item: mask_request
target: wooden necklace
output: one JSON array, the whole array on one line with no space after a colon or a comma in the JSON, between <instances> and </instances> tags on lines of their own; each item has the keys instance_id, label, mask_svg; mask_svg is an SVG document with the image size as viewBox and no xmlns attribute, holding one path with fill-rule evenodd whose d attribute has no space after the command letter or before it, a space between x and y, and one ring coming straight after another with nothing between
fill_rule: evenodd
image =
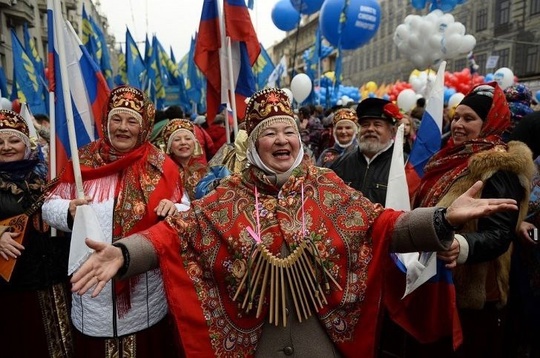
<instances>
[{"instance_id":1,"label":"wooden necklace","mask_svg":"<svg viewBox=\"0 0 540 358\"><path fill-rule=\"evenodd\" d=\"M260 238L260 224L258 194L257 188L255 186L255 207L258 233L250 227L246 229L255 241L253 250L249 257L247 271L241 281L233 298L234 302L247 284L247 291L241 304L241 308L248 314L254 307L254 299L258 296L256 319L261 315L268 285L270 290L268 303L269 307L269 323L278 326L281 320L282 325L286 327L287 305L287 293L290 293L296 314L300 323L311 316L313 311L317 312L327 304L326 296L330 291L330 280L341 292L342 288L324 266L318 250L312 240L304 234L304 240L300 241L289 255L284 258L278 257L269 251ZM306 233L304 215L304 189L302 184L301 196L302 200L302 217L303 233Z\"/></svg>"}]
</instances>

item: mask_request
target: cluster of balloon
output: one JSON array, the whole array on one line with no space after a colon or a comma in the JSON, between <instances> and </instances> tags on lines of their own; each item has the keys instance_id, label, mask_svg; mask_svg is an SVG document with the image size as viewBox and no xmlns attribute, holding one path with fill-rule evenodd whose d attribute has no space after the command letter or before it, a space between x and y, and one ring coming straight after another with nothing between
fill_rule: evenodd
<instances>
[{"instance_id":1,"label":"cluster of balloon","mask_svg":"<svg viewBox=\"0 0 540 358\"><path fill-rule=\"evenodd\" d=\"M7 110L12 110L12 102L8 99L4 97L1 97L0 100L0 109Z\"/></svg>"},{"instance_id":2,"label":"cluster of balloon","mask_svg":"<svg viewBox=\"0 0 540 358\"><path fill-rule=\"evenodd\" d=\"M465 34L466 30L463 24L455 21L453 15L449 14L437 9L424 16L414 15L409 15L404 19L404 23L397 26L394 35L393 39L400 53L415 65L418 69L425 69L430 67L436 70L443 60L455 58L459 55L468 53L473 50L476 44L476 40L474 36L469 34Z\"/></svg>"},{"instance_id":3,"label":"cluster of balloon","mask_svg":"<svg viewBox=\"0 0 540 358\"><path fill-rule=\"evenodd\" d=\"M389 86L388 92L389 100L392 101L397 101L398 96L402 91L406 89L410 89L412 87L409 83L398 80L394 83L394 84Z\"/></svg>"},{"instance_id":4,"label":"cluster of balloon","mask_svg":"<svg viewBox=\"0 0 540 358\"><path fill-rule=\"evenodd\" d=\"M418 94L425 96L428 94L429 90L434 82L436 78L436 72L432 70L428 70L420 71L416 69L411 72L409 79L409 83L414 91Z\"/></svg>"},{"instance_id":5,"label":"cluster of balloon","mask_svg":"<svg viewBox=\"0 0 540 358\"><path fill-rule=\"evenodd\" d=\"M368 98L371 97L376 97L376 93L379 89L377 83L373 81L368 81L368 82L361 86L360 89L360 94L362 99Z\"/></svg>"},{"instance_id":6,"label":"cluster of balloon","mask_svg":"<svg viewBox=\"0 0 540 358\"><path fill-rule=\"evenodd\" d=\"M444 12L451 12L456 6L465 2L465 0L435 0L431 1L425 0L411 0L411 4L413 8L423 10L426 6L426 5L430 4L430 10L440 9Z\"/></svg>"},{"instance_id":7,"label":"cluster of balloon","mask_svg":"<svg viewBox=\"0 0 540 358\"><path fill-rule=\"evenodd\" d=\"M515 81L515 78L512 70L506 67L502 67L497 70L493 75L493 80L497 82L502 89L505 89L513 85Z\"/></svg>"},{"instance_id":8,"label":"cluster of balloon","mask_svg":"<svg viewBox=\"0 0 540 358\"><path fill-rule=\"evenodd\" d=\"M293 97L297 103L301 103L308 98L311 92L312 88L312 82L309 76L303 73L295 75L291 81L290 86L290 90L292 91Z\"/></svg>"},{"instance_id":9,"label":"cluster of balloon","mask_svg":"<svg viewBox=\"0 0 540 358\"><path fill-rule=\"evenodd\" d=\"M378 0L349 0L345 10L345 16L342 18L342 14L346 0L325 0L322 6L319 19L319 24L323 36L332 46L336 47L340 46L345 50L351 50L356 49L367 43L376 33L378 29L381 17L381 9ZM341 24L340 19L346 20Z\"/></svg>"},{"instance_id":10,"label":"cluster of balloon","mask_svg":"<svg viewBox=\"0 0 540 358\"><path fill-rule=\"evenodd\" d=\"M455 92L459 92L465 94L469 92L475 85L480 84L485 82L485 77L476 74L472 75L469 68L465 68L458 72L451 73L446 71L444 75L444 84L447 88L451 88L455 89Z\"/></svg>"},{"instance_id":11,"label":"cluster of balloon","mask_svg":"<svg viewBox=\"0 0 540 358\"><path fill-rule=\"evenodd\" d=\"M359 102L361 99L360 93L357 87L340 85L336 90L332 85L330 85L326 87L321 86L315 89L315 98L318 102L322 104L326 104L328 98L328 106L342 105L346 105L351 102Z\"/></svg>"}]
</instances>

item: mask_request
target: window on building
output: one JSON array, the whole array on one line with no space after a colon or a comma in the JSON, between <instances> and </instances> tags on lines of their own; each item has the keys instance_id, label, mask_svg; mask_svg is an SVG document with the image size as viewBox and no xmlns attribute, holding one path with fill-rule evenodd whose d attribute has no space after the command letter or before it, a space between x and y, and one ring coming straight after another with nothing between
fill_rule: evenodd
<instances>
[{"instance_id":1,"label":"window on building","mask_svg":"<svg viewBox=\"0 0 540 358\"><path fill-rule=\"evenodd\" d=\"M477 12L476 21L476 31L480 31L485 30L487 29L488 21L488 12L487 8L483 8L485 9L481 9Z\"/></svg>"},{"instance_id":2,"label":"window on building","mask_svg":"<svg viewBox=\"0 0 540 358\"><path fill-rule=\"evenodd\" d=\"M508 67L509 65L509 56L510 52L508 48L506 49L504 49L496 51L493 52L493 55L499 56L497 64L497 68L504 67Z\"/></svg>"},{"instance_id":3,"label":"window on building","mask_svg":"<svg viewBox=\"0 0 540 358\"><path fill-rule=\"evenodd\" d=\"M536 73L538 70L538 64L540 59L539 56L539 47L537 46L531 46L527 48L526 59L526 67L525 69L526 73Z\"/></svg>"},{"instance_id":4,"label":"window on building","mask_svg":"<svg viewBox=\"0 0 540 358\"><path fill-rule=\"evenodd\" d=\"M455 71L458 72L462 70L466 67L467 67L467 59L465 58L463 59L455 60Z\"/></svg>"},{"instance_id":5,"label":"window on building","mask_svg":"<svg viewBox=\"0 0 540 358\"><path fill-rule=\"evenodd\" d=\"M484 74L485 72L485 68L487 59L487 55L485 54L480 54L476 55L475 53L475 61L478 66L478 71L480 74Z\"/></svg>"},{"instance_id":6,"label":"window on building","mask_svg":"<svg viewBox=\"0 0 540 358\"><path fill-rule=\"evenodd\" d=\"M495 19L495 25L497 26L505 24L508 24L510 21L510 0L498 0L496 4Z\"/></svg>"},{"instance_id":7,"label":"window on building","mask_svg":"<svg viewBox=\"0 0 540 358\"><path fill-rule=\"evenodd\" d=\"M531 5L530 6L530 11L531 15L534 15L540 13L540 0L530 0Z\"/></svg>"}]
</instances>

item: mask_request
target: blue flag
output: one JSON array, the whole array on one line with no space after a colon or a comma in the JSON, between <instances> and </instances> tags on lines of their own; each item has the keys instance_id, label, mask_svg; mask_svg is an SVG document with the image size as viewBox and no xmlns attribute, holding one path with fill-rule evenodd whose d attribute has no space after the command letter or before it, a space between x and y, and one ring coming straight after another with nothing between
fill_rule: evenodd
<instances>
[{"instance_id":1,"label":"blue flag","mask_svg":"<svg viewBox=\"0 0 540 358\"><path fill-rule=\"evenodd\" d=\"M3 67L0 66L0 97L7 98L8 98L7 81Z\"/></svg>"},{"instance_id":2,"label":"blue flag","mask_svg":"<svg viewBox=\"0 0 540 358\"><path fill-rule=\"evenodd\" d=\"M272 73L274 71L275 67L270 57L267 52L261 44L261 52L256 62L253 66L253 72L256 77L257 90L263 89L267 85L268 79Z\"/></svg>"},{"instance_id":3,"label":"blue flag","mask_svg":"<svg viewBox=\"0 0 540 358\"><path fill-rule=\"evenodd\" d=\"M13 56L13 89L11 95L11 100L17 99L21 102L25 102L29 106L32 113L39 113L44 114L48 113L46 103L48 102L44 96L44 86L35 67L33 62L22 46L13 29L11 29L12 46Z\"/></svg>"},{"instance_id":4,"label":"blue flag","mask_svg":"<svg viewBox=\"0 0 540 358\"><path fill-rule=\"evenodd\" d=\"M196 104L197 108L201 109L205 107L206 100L204 97L204 93L206 93L206 82L202 74L197 67L194 61L194 54L196 41L196 37L192 37L191 41L190 50L188 54L187 67L186 89L190 102Z\"/></svg>"},{"instance_id":5,"label":"blue flag","mask_svg":"<svg viewBox=\"0 0 540 358\"><path fill-rule=\"evenodd\" d=\"M121 48L117 58L118 60L118 72L116 76L114 76L114 81L115 85L123 85L127 83L127 78L126 59L125 55L122 50Z\"/></svg>"},{"instance_id":6,"label":"blue flag","mask_svg":"<svg viewBox=\"0 0 540 358\"><path fill-rule=\"evenodd\" d=\"M144 80L143 76L146 71L146 67L141 55L138 47L129 30L130 29L126 29L126 71L127 83L132 86L142 89Z\"/></svg>"}]
</instances>

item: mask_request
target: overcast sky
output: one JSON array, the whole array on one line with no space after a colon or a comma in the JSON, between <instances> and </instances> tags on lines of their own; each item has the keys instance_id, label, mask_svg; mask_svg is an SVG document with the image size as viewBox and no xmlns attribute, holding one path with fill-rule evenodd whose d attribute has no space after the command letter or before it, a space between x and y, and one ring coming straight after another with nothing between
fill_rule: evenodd
<instances>
[{"instance_id":1,"label":"overcast sky","mask_svg":"<svg viewBox=\"0 0 540 358\"><path fill-rule=\"evenodd\" d=\"M151 37L154 33L167 51L171 45L175 56L178 61L189 51L190 40L198 28L202 8L203 0L101 0L101 13L107 17L111 31L119 42L125 42L126 25L136 41L144 41L147 33ZM271 12L277 0L255 0L255 10L250 11L252 20L259 39L265 48L284 38L286 33L278 29L273 23L271 17Z\"/></svg>"}]
</instances>

